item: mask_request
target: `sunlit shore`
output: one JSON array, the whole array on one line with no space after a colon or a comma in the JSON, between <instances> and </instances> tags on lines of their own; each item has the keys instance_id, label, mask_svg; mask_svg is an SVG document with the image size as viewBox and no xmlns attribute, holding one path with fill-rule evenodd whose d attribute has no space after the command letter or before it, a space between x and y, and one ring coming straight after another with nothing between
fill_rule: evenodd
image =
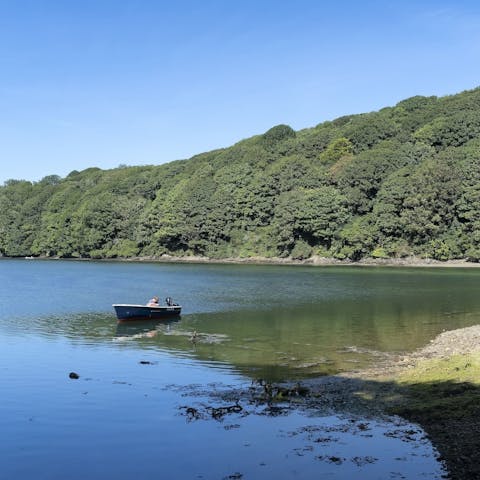
<instances>
[{"instance_id":1,"label":"sunlit shore","mask_svg":"<svg viewBox=\"0 0 480 480\"><path fill-rule=\"evenodd\" d=\"M260 264L287 265L336 266L396 266L419 267L463 267L470 268L480 267L480 263L470 262L464 259L443 261L418 257L414 257L383 259L368 258L357 261L335 259L326 257L314 256L307 259L298 259L275 257L260 257L228 258L218 259L199 256L192 256L182 257L166 255L159 257L140 257L128 259L120 259L128 261L156 261L160 262L191 263Z\"/></svg>"},{"instance_id":2,"label":"sunlit shore","mask_svg":"<svg viewBox=\"0 0 480 480\"><path fill-rule=\"evenodd\" d=\"M261 257L259 256L247 257L212 258L203 256L176 256L165 254L158 256L149 256L102 258L56 257L38 256L14 257L0 256L0 258L23 258L31 260L37 259L46 260L59 260L104 261L137 262L180 263L223 264L277 265L331 266L368 266L409 267L474 268L480 267L480 262L471 262L465 259L452 260L442 261L428 258L412 256L413 257L380 259L378 258L365 258L357 261L347 260L342 260L325 257L315 256L305 259L298 259L275 257Z\"/></svg>"}]
</instances>

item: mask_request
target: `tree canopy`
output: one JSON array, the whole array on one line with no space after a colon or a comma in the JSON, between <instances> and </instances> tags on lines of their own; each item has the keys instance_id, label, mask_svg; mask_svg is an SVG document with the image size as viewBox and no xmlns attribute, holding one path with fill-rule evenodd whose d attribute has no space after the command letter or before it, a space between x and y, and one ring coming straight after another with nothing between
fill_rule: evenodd
<instances>
[{"instance_id":1,"label":"tree canopy","mask_svg":"<svg viewBox=\"0 0 480 480\"><path fill-rule=\"evenodd\" d=\"M305 258L314 255L356 260L365 257L398 257L416 255L443 260L463 258L480 261L480 88L445 97L414 97L377 112L347 116L296 132L287 125L277 125L263 134L242 141L230 147L200 154L188 159L157 166L125 167L109 170L94 168L71 172L65 179L50 174L38 182L8 179L0 189L0 255L13 256L32 255L83 258L101 258L172 255L201 255L216 258L255 256Z\"/></svg>"}]
</instances>

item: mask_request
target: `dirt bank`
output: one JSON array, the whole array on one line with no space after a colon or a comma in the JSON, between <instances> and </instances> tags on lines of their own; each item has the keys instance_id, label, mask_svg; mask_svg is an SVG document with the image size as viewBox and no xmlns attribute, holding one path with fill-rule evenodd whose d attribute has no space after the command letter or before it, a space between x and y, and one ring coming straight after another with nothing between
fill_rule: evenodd
<instances>
[{"instance_id":1,"label":"dirt bank","mask_svg":"<svg viewBox=\"0 0 480 480\"><path fill-rule=\"evenodd\" d=\"M442 261L419 257L412 257L383 259L367 258L357 261L345 260L316 256L311 257L307 259L298 259L274 257L248 257L242 258L238 257L228 258L213 258L202 256L173 256L165 254L160 256L148 256L113 258L74 258L52 257L20 257L30 260L38 259L43 260L60 260L82 261L143 262L209 264L240 264L263 265L296 265L319 266L365 266L418 267L475 268L480 268L480 263L470 262L465 259ZM7 257L0 255L0 259L17 258L15 257Z\"/></svg>"},{"instance_id":2,"label":"dirt bank","mask_svg":"<svg viewBox=\"0 0 480 480\"><path fill-rule=\"evenodd\" d=\"M271 265L295 265L328 266L332 265L343 266L373 266L440 267L456 267L473 268L480 267L480 263L469 262L465 259L457 260L441 261L417 257L382 259L367 258L358 261L342 260L331 258L316 256L301 260L289 258L269 257L224 258L218 259L200 256L188 256L180 257L167 255L163 255L158 257L138 257L126 259L117 259L127 261L147 261L167 263L205 263L228 264L248 264Z\"/></svg>"}]
</instances>

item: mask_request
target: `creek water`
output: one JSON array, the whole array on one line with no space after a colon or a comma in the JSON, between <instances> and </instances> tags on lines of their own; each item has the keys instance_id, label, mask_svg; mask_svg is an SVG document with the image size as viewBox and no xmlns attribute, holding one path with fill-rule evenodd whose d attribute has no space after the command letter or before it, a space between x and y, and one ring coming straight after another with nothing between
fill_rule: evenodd
<instances>
[{"instance_id":1,"label":"creek water","mask_svg":"<svg viewBox=\"0 0 480 480\"><path fill-rule=\"evenodd\" d=\"M1 259L0 264L0 459L0 478L176 478L180 479L267 478L440 478L443 472L435 451L420 428L396 418L359 418L357 413L290 409L279 415L266 414L259 406L253 415L242 399L237 399L243 410L217 418L186 416L188 406L206 412L224 404L209 393L243 387L258 379L276 382L340 373L368 366L392 352L409 351L423 345L441 331L479 323L480 301L477 291L480 272L475 269L436 269L215 265L23 260ZM183 306L181 318L168 322L117 323L111 303L143 303L154 294L172 297ZM73 370L80 378L68 378Z\"/></svg>"}]
</instances>

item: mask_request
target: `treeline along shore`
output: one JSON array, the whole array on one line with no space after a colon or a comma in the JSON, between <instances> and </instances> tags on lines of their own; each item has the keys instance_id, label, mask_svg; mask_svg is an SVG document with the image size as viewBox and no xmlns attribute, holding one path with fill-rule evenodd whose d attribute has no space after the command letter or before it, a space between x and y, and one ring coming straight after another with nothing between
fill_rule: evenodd
<instances>
[{"instance_id":1,"label":"treeline along shore","mask_svg":"<svg viewBox=\"0 0 480 480\"><path fill-rule=\"evenodd\" d=\"M443 98L414 96L377 112L345 116L298 132L283 124L232 146L159 166L121 167L106 171L95 168L71 172L64 179L52 174L37 182L8 179L0 189L0 255L72 258L169 258L247 259L251 258L303 260L319 258L348 261L417 258L442 261L462 259L471 262L480 261L480 92L479 88Z\"/></svg>"}]
</instances>

